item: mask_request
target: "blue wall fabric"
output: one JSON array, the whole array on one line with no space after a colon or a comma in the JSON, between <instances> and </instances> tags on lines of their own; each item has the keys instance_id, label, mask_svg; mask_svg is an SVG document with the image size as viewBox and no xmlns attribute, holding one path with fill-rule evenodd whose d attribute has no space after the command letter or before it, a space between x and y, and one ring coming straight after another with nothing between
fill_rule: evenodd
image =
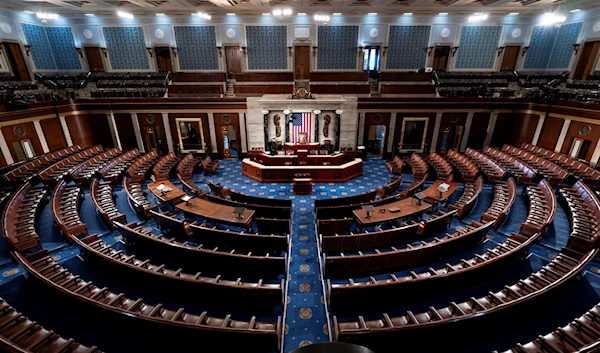
<instances>
[{"instance_id":1,"label":"blue wall fabric","mask_svg":"<svg viewBox=\"0 0 600 353\"><path fill-rule=\"evenodd\" d=\"M556 37L557 29L553 26L534 26L533 33L530 42L529 50L527 51L525 61L523 68L528 69L546 69L548 64L554 42Z\"/></svg>"},{"instance_id":2,"label":"blue wall fabric","mask_svg":"<svg viewBox=\"0 0 600 353\"><path fill-rule=\"evenodd\" d=\"M36 70L56 70L57 66L52 51L45 28L41 26L32 25L30 24L22 23L22 26L27 42L31 47L31 51L30 53L33 59Z\"/></svg>"},{"instance_id":3,"label":"blue wall fabric","mask_svg":"<svg viewBox=\"0 0 600 353\"><path fill-rule=\"evenodd\" d=\"M573 46L577 41L580 32L582 27L582 22L577 22L575 23L567 24L560 27L558 30L554 44L547 67L550 68L557 69L561 68L568 69L572 57L574 53Z\"/></svg>"},{"instance_id":4,"label":"blue wall fabric","mask_svg":"<svg viewBox=\"0 0 600 353\"><path fill-rule=\"evenodd\" d=\"M357 53L359 26L320 26L318 29L318 69L331 70L340 70L342 69L355 70L357 66Z\"/></svg>"},{"instance_id":5,"label":"blue wall fabric","mask_svg":"<svg viewBox=\"0 0 600 353\"><path fill-rule=\"evenodd\" d=\"M112 69L119 70L149 70L149 62L142 27L103 27L103 31L106 43Z\"/></svg>"},{"instance_id":6,"label":"blue wall fabric","mask_svg":"<svg viewBox=\"0 0 600 353\"><path fill-rule=\"evenodd\" d=\"M463 26L461 33L460 45L456 62L456 68L461 69L492 69L496 58L497 48L502 30L502 26Z\"/></svg>"},{"instance_id":7,"label":"blue wall fabric","mask_svg":"<svg viewBox=\"0 0 600 353\"><path fill-rule=\"evenodd\" d=\"M178 57L181 70L219 70L217 47L216 49L215 26L175 26L174 29L177 46Z\"/></svg>"},{"instance_id":8,"label":"blue wall fabric","mask_svg":"<svg viewBox=\"0 0 600 353\"><path fill-rule=\"evenodd\" d=\"M79 55L75 49L75 44L72 32L70 27L46 27L47 36L51 44L57 69L60 70L82 70L81 63L79 59Z\"/></svg>"},{"instance_id":9,"label":"blue wall fabric","mask_svg":"<svg viewBox=\"0 0 600 353\"><path fill-rule=\"evenodd\" d=\"M287 26L246 26L248 70L287 70Z\"/></svg>"},{"instance_id":10,"label":"blue wall fabric","mask_svg":"<svg viewBox=\"0 0 600 353\"><path fill-rule=\"evenodd\" d=\"M424 67L426 62L426 57L430 34L431 30L431 26L390 26L389 45L387 55L386 69L418 69Z\"/></svg>"}]
</instances>

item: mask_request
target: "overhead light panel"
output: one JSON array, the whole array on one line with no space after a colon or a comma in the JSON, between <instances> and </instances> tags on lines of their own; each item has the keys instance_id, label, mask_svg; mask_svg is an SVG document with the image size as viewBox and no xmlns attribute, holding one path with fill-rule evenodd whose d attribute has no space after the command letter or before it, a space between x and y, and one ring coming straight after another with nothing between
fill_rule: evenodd
<instances>
[{"instance_id":1,"label":"overhead light panel","mask_svg":"<svg viewBox=\"0 0 600 353\"><path fill-rule=\"evenodd\" d=\"M262 16L271 16L271 13L262 13Z\"/></svg>"},{"instance_id":2,"label":"overhead light panel","mask_svg":"<svg viewBox=\"0 0 600 353\"><path fill-rule=\"evenodd\" d=\"M445 16L449 14L446 12L442 12L438 14L441 16Z\"/></svg>"},{"instance_id":3,"label":"overhead light panel","mask_svg":"<svg viewBox=\"0 0 600 353\"><path fill-rule=\"evenodd\" d=\"M542 16L541 20L541 24L546 26L558 24L563 22L566 20L566 16L557 14L558 13L546 13Z\"/></svg>"},{"instance_id":4,"label":"overhead light panel","mask_svg":"<svg viewBox=\"0 0 600 353\"><path fill-rule=\"evenodd\" d=\"M375 16L378 14L376 13L369 13L366 15L371 16Z\"/></svg>"},{"instance_id":5,"label":"overhead light panel","mask_svg":"<svg viewBox=\"0 0 600 353\"><path fill-rule=\"evenodd\" d=\"M469 17L469 22L479 22L487 20L488 16L487 14L483 13L476 13Z\"/></svg>"},{"instance_id":6,"label":"overhead light panel","mask_svg":"<svg viewBox=\"0 0 600 353\"><path fill-rule=\"evenodd\" d=\"M36 13L37 18L41 19L42 20L55 20L59 18L58 14L54 13L47 13L40 12Z\"/></svg>"},{"instance_id":7,"label":"overhead light panel","mask_svg":"<svg viewBox=\"0 0 600 353\"><path fill-rule=\"evenodd\" d=\"M161 17L166 15L163 13L158 13L154 15Z\"/></svg>"},{"instance_id":8,"label":"overhead light panel","mask_svg":"<svg viewBox=\"0 0 600 353\"><path fill-rule=\"evenodd\" d=\"M301 16L305 16L308 14L304 13L299 13L296 15Z\"/></svg>"},{"instance_id":9,"label":"overhead light panel","mask_svg":"<svg viewBox=\"0 0 600 353\"><path fill-rule=\"evenodd\" d=\"M120 11L117 12L118 17L129 19L133 19L134 17L134 15L132 14Z\"/></svg>"},{"instance_id":10,"label":"overhead light panel","mask_svg":"<svg viewBox=\"0 0 600 353\"><path fill-rule=\"evenodd\" d=\"M513 12L508 14L510 15L508 16L516 16L520 14L517 12Z\"/></svg>"},{"instance_id":11,"label":"overhead light panel","mask_svg":"<svg viewBox=\"0 0 600 353\"><path fill-rule=\"evenodd\" d=\"M274 9L272 12L273 16L281 17L284 16L289 16L293 13L292 12L291 8L287 8L283 9Z\"/></svg>"},{"instance_id":12,"label":"overhead light panel","mask_svg":"<svg viewBox=\"0 0 600 353\"><path fill-rule=\"evenodd\" d=\"M403 13L404 16L411 16L414 14L412 13Z\"/></svg>"},{"instance_id":13,"label":"overhead light panel","mask_svg":"<svg viewBox=\"0 0 600 353\"><path fill-rule=\"evenodd\" d=\"M206 13L200 12L199 13L198 11L197 16L206 20L210 20L212 17L211 15Z\"/></svg>"},{"instance_id":14,"label":"overhead light panel","mask_svg":"<svg viewBox=\"0 0 600 353\"><path fill-rule=\"evenodd\" d=\"M314 15L314 20L320 22L328 22L330 20L330 16L328 15L327 15L318 14Z\"/></svg>"},{"instance_id":15,"label":"overhead light panel","mask_svg":"<svg viewBox=\"0 0 600 353\"><path fill-rule=\"evenodd\" d=\"M331 15L336 16L340 16L343 14L341 13L334 13Z\"/></svg>"},{"instance_id":16,"label":"overhead light panel","mask_svg":"<svg viewBox=\"0 0 600 353\"><path fill-rule=\"evenodd\" d=\"M84 15L87 17L95 17L95 14L91 13L88 13Z\"/></svg>"},{"instance_id":17,"label":"overhead light panel","mask_svg":"<svg viewBox=\"0 0 600 353\"><path fill-rule=\"evenodd\" d=\"M24 10L24 13L31 14L35 14L35 12L27 10Z\"/></svg>"},{"instance_id":18,"label":"overhead light panel","mask_svg":"<svg viewBox=\"0 0 600 353\"><path fill-rule=\"evenodd\" d=\"M236 16L236 14L234 13L228 13L225 15L230 16Z\"/></svg>"},{"instance_id":19,"label":"overhead light panel","mask_svg":"<svg viewBox=\"0 0 600 353\"><path fill-rule=\"evenodd\" d=\"M576 9L569 11L572 13L579 12L582 10L580 9Z\"/></svg>"}]
</instances>

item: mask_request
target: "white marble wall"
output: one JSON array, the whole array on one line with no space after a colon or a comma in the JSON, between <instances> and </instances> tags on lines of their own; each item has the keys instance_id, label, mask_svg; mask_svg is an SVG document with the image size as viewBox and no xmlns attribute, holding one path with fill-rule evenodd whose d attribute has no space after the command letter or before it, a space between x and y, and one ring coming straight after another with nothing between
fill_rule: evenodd
<instances>
[{"instance_id":1,"label":"white marble wall","mask_svg":"<svg viewBox=\"0 0 600 353\"><path fill-rule=\"evenodd\" d=\"M264 124L262 110L269 110L269 139L275 135L275 129L272 123L272 118L271 114L285 110L298 111L302 110L306 111L321 110L319 133L320 138L322 138L322 122L323 112L334 112L338 110L342 110L341 121L340 147L356 147L357 121L358 121L357 106L357 98L337 95L319 95L312 99L299 99L295 100L289 99L289 95L269 95L262 97L251 97L247 98L247 105L248 147L250 151L253 148L264 148ZM336 117L335 112L332 116L332 122L330 125L330 137L335 144ZM285 138L285 131L282 123L282 137Z\"/></svg>"},{"instance_id":2,"label":"white marble wall","mask_svg":"<svg viewBox=\"0 0 600 353\"><path fill-rule=\"evenodd\" d=\"M335 144L337 133L336 128L337 130L337 116L334 111L322 111L319 117L319 130L318 134L319 138L319 142L323 143L325 139L330 139L332 144ZM324 123L324 119L325 115L329 115L331 117L331 121L329 125L329 137L324 137L323 131Z\"/></svg>"}]
</instances>

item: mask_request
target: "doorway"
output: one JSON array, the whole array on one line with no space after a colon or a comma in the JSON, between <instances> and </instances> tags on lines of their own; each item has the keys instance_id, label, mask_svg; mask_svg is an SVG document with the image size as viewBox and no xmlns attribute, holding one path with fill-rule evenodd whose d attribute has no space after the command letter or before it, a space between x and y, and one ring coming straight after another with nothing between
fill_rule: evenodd
<instances>
[{"instance_id":1,"label":"doorway","mask_svg":"<svg viewBox=\"0 0 600 353\"><path fill-rule=\"evenodd\" d=\"M446 71L447 69L450 52L450 46L436 46L434 50L434 55L433 62L432 66L434 70L439 71Z\"/></svg>"},{"instance_id":2,"label":"doorway","mask_svg":"<svg viewBox=\"0 0 600 353\"><path fill-rule=\"evenodd\" d=\"M222 125L220 129L221 133L221 140L223 144L223 158L236 158L239 156L237 136L236 125Z\"/></svg>"},{"instance_id":3,"label":"doorway","mask_svg":"<svg viewBox=\"0 0 600 353\"><path fill-rule=\"evenodd\" d=\"M158 71L161 72L173 71L172 66L170 47L159 46L154 48L157 66Z\"/></svg>"},{"instance_id":4,"label":"doorway","mask_svg":"<svg viewBox=\"0 0 600 353\"><path fill-rule=\"evenodd\" d=\"M501 66L501 71L513 71L515 70L521 46L506 46L504 50L503 60Z\"/></svg>"},{"instance_id":5,"label":"doorway","mask_svg":"<svg viewBox=\"0 0 600 353\"><path fill-rule=\"evenodd\" d=\"M226 62L228 78L232 79L236 77L237 74L242 72L242 49L238 46L226 46L225 48Z\"/></svg>"},{"instance_id":6,"label":"doorway","mask_svg":"<svg viewBox=\"0 0 600 353\"><path fill-rule=\"evenodd\" d=\"M3 45L6 56L8 63L11 68L13 74L17 80L22 81L31 81L31 78L27 64L22 52L20 44L16 43L4 42Z\"/></svg>"},{"instance_id":7,"label":"doorway","mask_svg":"<svg viewBox=\"0 0 600 353\"><path fill-rule=\"evenodd\" d=\"M89 69L89 71L96 72L104 72L104 66L101 53L99 47L84 47L86 57Z\"/></svg>"},{"instance_id":8,"label":"doorway","mask_svg":"<svg viewBox=\"0 0 600 353\"><path fill-rule=\"evenodd\" d=\"M368 46L364 48L363 57L363 70L370 73L374 72L378 72L379 68L380 52L380 46Z\"/></svg>"},{"instance_id":9,"label":"doorway","mask_svg":"<svg viewBox=\"0 0 600 353\"><path fill-rule=\"evenodd\" d=\"M294 46L294 70L295 80L305 80L309 79L310 65L310 46Z\"/></svg>"},{"instance_id":10,"label":"doorway","mask_svg":"<svg viewBox=\"0 0 600 353\"><path fill-rule=\"evenodd\" d=\"M584 45L576 67L574 72L573 79L585 80L588 76L595 68L600 50L600 41L596 41L594 42L586 42Z\"/></svg>"},{"instance_id":11,"label":"doorway","mask_svg":"<svg viewBox=\"0 0 600 353\"><path fill-rule=\"evenodd\" d=\"M384 145L386 133L386 125L369 125L369 128L367 138L367 142L365 148L369 157L382 157L384 152Z\"/></svg>"}]
</instances>

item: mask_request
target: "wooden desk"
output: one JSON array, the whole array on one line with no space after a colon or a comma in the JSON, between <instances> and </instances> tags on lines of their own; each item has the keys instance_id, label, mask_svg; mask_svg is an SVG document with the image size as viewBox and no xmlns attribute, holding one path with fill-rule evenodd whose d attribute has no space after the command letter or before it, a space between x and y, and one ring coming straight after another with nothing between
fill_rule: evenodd
<instances>
[{"instance_id":1,"label":"wooden desk","mask_svg":"<svg viewBox=\"0 0 600 353\"><path fill-rule=\"evenodd\" d=\"M448 183L442 180L436 180L433 185L422 191L426 196L425 201L429 203L433 204L444 201L458 189L458 184L453 182ZM445 183L450 185L447 191L440 196L440 191L437 189L440 184Z\"/></svg>"},{"instance_id":2,"label":"wooden desk","mask_svg":"<svg viewBox=\"0 0 600 353\"><path fill-rule=\"evenodd\" d=\"M314 182L327 183L342 183L362 175L362 168L363 164L362 160L357 158L351 161L341 165L303 165L281 166L275 165L271 166L258 163L247 158L242 161L242 174L250 178L260 182L292 182L293 178L303 177L312 178ZM279 157L293 157L297 159L297 156L274 156L274 158ZM310 160L312 156L308 156L307 160Z\"/></svg>"},{"instance_id":3,"label":"wooden desk","mask_svg":"<svg viewBox=\"0 0 600 353\"><path fill-rule=\"evenodd\" d=\"M422 202L420 206L418 200L413 198L408 198L393 203L380 206L376 206L371 218L366 218L366 212L360 208L353 211L359 227L379 224L414 215L419 214L433 206L426 202ZM395 207L401 210L397 212L390 212L389 209ZM380 212L385 208L386 212Z\"/></svg>"},{"instance_id":4,"label":"wooden desk","mask_svg":"<svg viewBox=\"0 0 600 353\"><path fill-rule=\"evenodd\" d=\"M299 195L310 195L312 192L312 179L310 178L294 178L293 181L293 190L294 194Z\"/></svg>"},{"instance_id":5,"label":"wooden desk","mask_svg":"<svg viewBox=\"0 0 600 353\"><path fill-rule=\"evenodd\" d=\"M178 188L168 180L162 180L147 185L150 190L161 202L170 203L174 205L180 201L181 197L187 195L184 191ZM173 190L169 191L170 192L163 193L156 188L162 184L163 184Z\"/></svg>"},{"instance_id":6,"label":"wooden desk","mask_svg":"<svg viewBox=\"0 0 600 353\"><path fill-rule=\"evenodd\" d=\"M195 215L205 219L212 220L219 223L228 224L243 227L250 229L253 216L255 212L254 210L246 209L243 214L243 218L239 219L233 214L234 207L214 203L203 199L193 198L186 204L185 202L177 204L175 207L187 214Z\"/></svg>"}]
</instances>

